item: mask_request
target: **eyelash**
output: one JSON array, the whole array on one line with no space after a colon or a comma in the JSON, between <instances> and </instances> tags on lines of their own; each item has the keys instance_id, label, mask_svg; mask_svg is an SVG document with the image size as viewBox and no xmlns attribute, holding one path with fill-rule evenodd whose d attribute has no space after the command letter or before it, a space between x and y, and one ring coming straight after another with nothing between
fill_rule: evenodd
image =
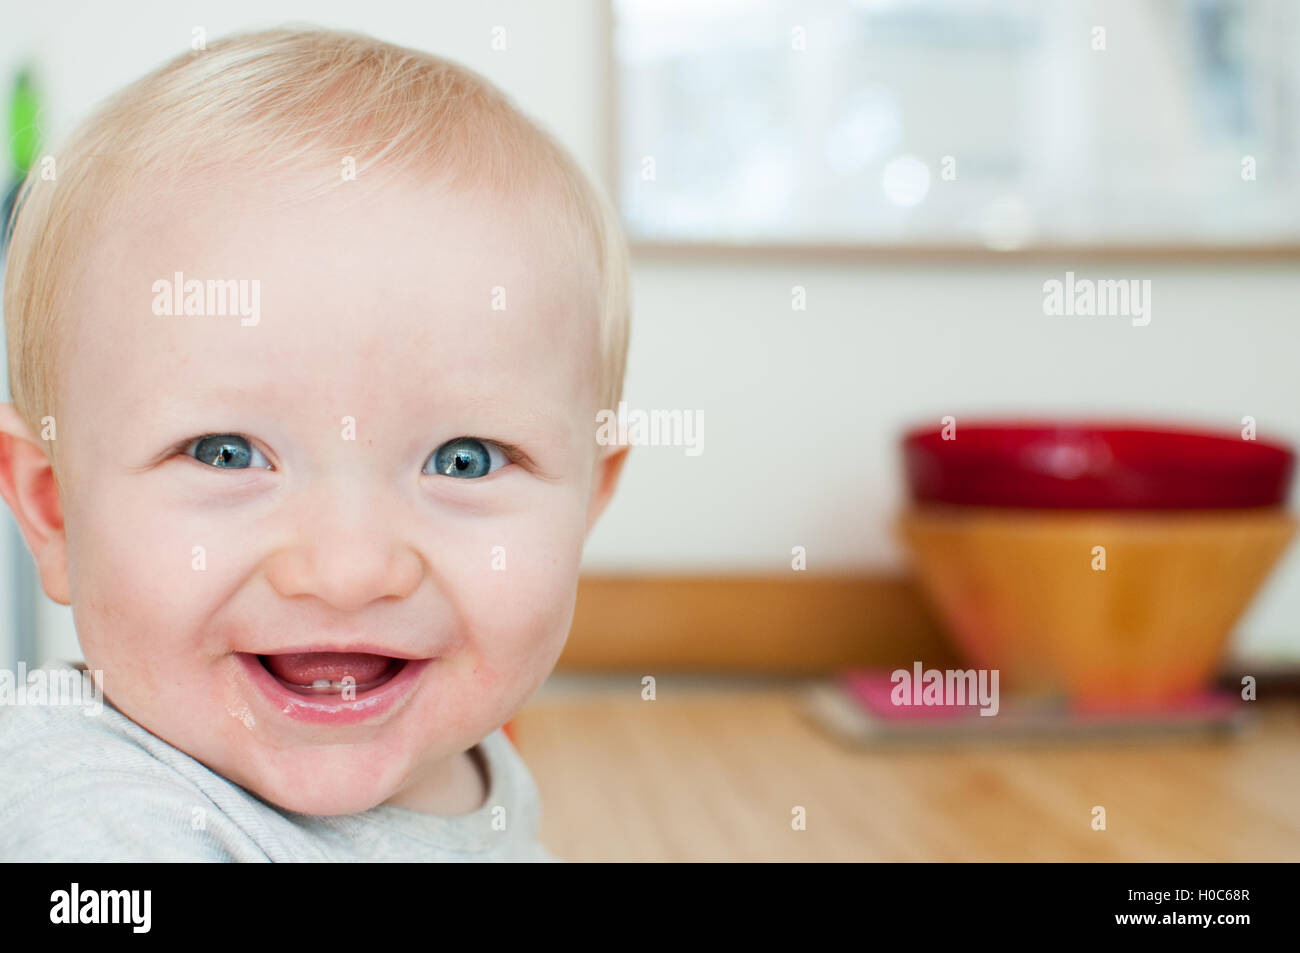
<instances>
[{"instance_id":1,"label":"eyelash","mask_svg":"<svg viewBox=\"0 0 1300 953\"><path fill-rule=\"evenodd\" d=\"M243 434L235 432L210 432L180 440L168 450L166 457L181 456L202 463L198 458L193 456L193 451L202 440L214 437L234 437L243 440L254 451L270 462L268 455L257 448L255 441ZM485 444L492 445L501 450L509 464L515 464L531 471L534 467L528 455L516 445L499 440L462 434L441 443L430 452L430 457L446 444L465 439L473 439ZM272 466L268 467L229 468L236 470L251 470L276 469ZM223 469L218 467L207 467L211 469Z\"/></svg>"}]
</instances>

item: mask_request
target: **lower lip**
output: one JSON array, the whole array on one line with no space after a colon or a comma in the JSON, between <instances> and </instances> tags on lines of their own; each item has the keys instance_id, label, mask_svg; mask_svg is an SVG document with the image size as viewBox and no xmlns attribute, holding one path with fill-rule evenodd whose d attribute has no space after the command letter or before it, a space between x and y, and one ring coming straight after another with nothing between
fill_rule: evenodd
<instances>
[{"instance_id":1,"label":"lower lip","mask_svg":"<svg viewBox=\"0 0 1300 953\"><path fill-rule=\"evenodd\" d=\"M343 726L363 723L381 718L389 713L412 693L419 677L433 660L429 659L409 660L396 675L375 688L357 692L351 700L344 700L342 693L307 695L296 692L282 684L265 667L256 655L238 652L237 657L246 674L262 696L281 714L290 719L308 724Z\"/></svg>"}]
</instances>

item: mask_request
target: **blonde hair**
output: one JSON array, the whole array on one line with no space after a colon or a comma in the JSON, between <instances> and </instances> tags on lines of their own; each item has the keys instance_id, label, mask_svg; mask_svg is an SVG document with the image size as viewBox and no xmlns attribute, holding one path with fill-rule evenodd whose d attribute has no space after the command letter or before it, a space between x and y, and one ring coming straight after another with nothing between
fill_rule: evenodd
<instances>
[{"instance_id":1,"label":"blonde hair","mask_svg":"<svg viewBox=\"0 0 1300 953\"><path fill-rule=\"evenodd\" d=\"M237 161L260 171L284 168L303 170L304 198L340 183L340 162L351 155L358 177L370 167L398 173L413 168L452 187L515 195L531 190L546 196L581 247L586 245L600 280L598 408L614 408L622 393L629 325L627 244L608 196L589 182L567 150L481 75L449 60L354 33L308 27L287 27L227 37L175 58L108 98L74 133L57 156L57 182L42 180L38 160L22 185L13 215L4 297L11 394L18 413L38 439L42 417L56 414L56 371L61 339L57 332L76 264L97 229L108 220L111 203L136 183L183 189L196 172L219 172Z\"/></svg>"}]
</instances>

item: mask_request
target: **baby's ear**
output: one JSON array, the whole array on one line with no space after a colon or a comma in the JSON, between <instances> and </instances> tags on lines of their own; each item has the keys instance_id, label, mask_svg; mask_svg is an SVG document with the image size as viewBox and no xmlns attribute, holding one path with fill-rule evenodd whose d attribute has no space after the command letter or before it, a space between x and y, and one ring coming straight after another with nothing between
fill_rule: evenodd
<instances>
[{"instance_id":1,"label":"baby's ear","mask_svg":"<svg viewBox=\"0 0 1300 953\"><path fill-rule=\"evenodd\" d=\"M612 497L617 486L630 446L619 446L601 447L597 457L589 506L586 532L588 536Z\"/></svg>"},{"instance_id":2,"label":"baby's ear","mask_svg":"<svg viewBox=\"0 0 1300 953\"><path fill-rule=\"evenodd\" d=\"M65 605L70 605L70 592L66 568L66 541L58 484L45 449L30 432L21 416L11 403L0 403L0 494L13 512L20 530L36 561L44 590L51 599Z\"/></svg>"}]
</instances>

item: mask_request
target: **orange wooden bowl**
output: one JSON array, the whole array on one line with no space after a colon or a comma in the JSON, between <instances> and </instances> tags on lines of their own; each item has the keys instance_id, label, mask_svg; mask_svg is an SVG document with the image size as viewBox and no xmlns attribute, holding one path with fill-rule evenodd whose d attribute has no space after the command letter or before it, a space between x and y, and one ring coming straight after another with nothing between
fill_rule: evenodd
<instances>
[{"instance_id":1,"label":"orange wooden bowl","mask_svg":"<svg viewBox=\"0 0 1300 953\"><path fill-rule=\"evenodd\" d=\"M901 516L897 528L912 554L922 585L973 667L999 669L1000 689L1027 694L1062 694L1084 706L1152 707L1205 689L1214 674L1234 626L1292 538L1298 521L1281 508L1226 511L1038 511L936 505L914 507Z\"/></svg>"}]
</instances>

